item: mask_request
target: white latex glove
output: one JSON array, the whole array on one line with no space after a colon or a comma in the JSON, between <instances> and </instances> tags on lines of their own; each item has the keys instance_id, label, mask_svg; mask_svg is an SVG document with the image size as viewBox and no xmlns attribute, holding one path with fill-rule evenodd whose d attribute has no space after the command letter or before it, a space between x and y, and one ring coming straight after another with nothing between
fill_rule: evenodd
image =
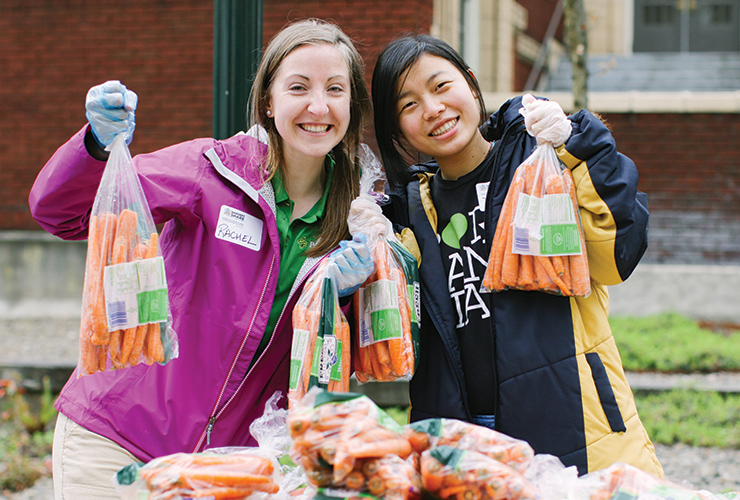
<instances>
[{"instance_id":1,"label":"white latex glove","mask_svg":"<svg viewBox=\"0 0 740 500\"><path fill-rule=\"evenodd\" d=\"M387 237L393 234L392 224L383 214L381 209L370 196L362 195L352 201L348 217L348 223L350 234L355 235L361 233L366 235L370 241L375 241L380 237Z\"/></svg>"},{"instance_id":2,"label":"white latex glove","mask_svg":"<svg viewBox=\"0 0 740 500\"><path fill-rule=\"evenodd\" d=\"M351 295L364 283L374 270L374 266L364 234L357 234L350 240L340 241L340 248L336 249L330 256L329 270L340 297Z\"/></svg>"},{"instance_id":3,"label":"white latex glove","mask_svg":"<svg viewBox=\"0 0 740 500\"><path fill-rule=\"evenodd\" d=\"M106 148L120 132L126 134L126 143L130 145L135 127L135 111L138 101L138 97L134 92L129 90L119 81L109 81L93 87L88 92L86 98L86 115L92 129L93 135L100 146Z\"/></svg>"},{"instance_id":4,"label":"white latex glove","mask_svg":"<svg viewBox=\"0 0 740 500\"><path fill-rule=\"evenodd\" d=\"M572 131L571 123L559 104L553 101L541 100L536 98L530 94L525 94L522 99L522 103L524 107L520 112L524 117L526 126L528 133L536 138L538 144L547 143L551 143L555 148L565 143Z\"/></svg>"}]
</instances>

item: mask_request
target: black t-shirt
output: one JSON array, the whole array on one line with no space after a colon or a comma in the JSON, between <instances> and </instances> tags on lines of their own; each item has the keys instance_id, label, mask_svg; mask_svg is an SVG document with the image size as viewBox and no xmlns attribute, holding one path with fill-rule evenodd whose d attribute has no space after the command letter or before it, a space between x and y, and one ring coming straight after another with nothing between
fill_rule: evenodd
<instances>
[{"instance_id":1,"label":"black t-shirt","mask_svg":"<svg viewBox=\"0 0 740 500\"><path fill-rule=\"evenodd\" d=\"M474 415L494 415L496 406L497 382L495 363L495 329L492 316L492 294L480 292L488 258L485 242L484 219L485 200L493 167L493 156L490 151L483 162L473 171L454 181L444 180L439 172L431 180L431 192L438 217L438 235L446 273L449 292L457 315L456 324L470 409Z\"/></svg>"}]
</instances>

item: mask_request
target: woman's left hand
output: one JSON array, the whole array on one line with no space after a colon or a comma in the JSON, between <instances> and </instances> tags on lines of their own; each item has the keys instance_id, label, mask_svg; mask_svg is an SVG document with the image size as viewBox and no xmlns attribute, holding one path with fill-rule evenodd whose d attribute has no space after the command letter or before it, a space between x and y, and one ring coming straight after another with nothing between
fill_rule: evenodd
<instances>
[{"instance_id":1,"label":"woman's left hand","mask_svg":"<svg viewBox=\"0 0 740 500\"><path fill-rule=\"evenodd\" d=\"M550 143L555 147L562 145L569 137L572 130L571 123L559 104L553 101L537 99L530 94L523 95L522 102L524 108L521 112L525 120L525 125L529 134L535 137L538 144Z\"/></svg>"}]
</instances>

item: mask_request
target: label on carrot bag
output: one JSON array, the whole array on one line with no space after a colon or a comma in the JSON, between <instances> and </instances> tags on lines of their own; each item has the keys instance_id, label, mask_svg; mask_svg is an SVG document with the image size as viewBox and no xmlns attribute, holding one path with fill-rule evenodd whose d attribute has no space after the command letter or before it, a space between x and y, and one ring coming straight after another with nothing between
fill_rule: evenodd
<instances>
[{"instance_id":1,"label":"label on carrot bag","mask_svg":"<svg viewBox=\"0 0 740 500\"><path fill-rule=\"evenodd\" d=\"M558 194L546 195L541 198L520 193L513 222L513 235L512 252L517 254L550 256L563 255L578 255L582 254L580 237L578 225L571 198L568 194Z\"/></svg>"},{"instance_id":2,"label":"label on carrot bag","mask_svg":"<svg viewBox=\"0 0 740 500\"><path fill-rule=\"evenodd\" d=\"M135 327L143 324L167 321L168 305L168 292L163 257L158 257L104 267L104 291L109 331L113 331Z\"/></svg>"},{"instance_id":3,"label":"label on carrot bag","mask_svg":"<svg viewBox=\"0 0 740 500\"><path fill-rule=\"evenodd\" d=\"M395 282L391 280L378 280L361 288L358 295L360 315L359 324L359 332L360 346L365 347L376 342L390 339L403 338L402 323L399 308L398 288Z\"/></svg>"},{"instance_id":4,"label":"label on carrot bag","mask_svg":"<svg viewBox=\"0 0 740 500\"><path fill-rule=\"evenodd\" d=\"M316 343L311 371L311 375L318 379L319 384L328 384L331 380L338 381L341 379L341 369L342 357L341 342L333 335L327 335L316 338Z\"/></svg>"},{"instance_id":5,"label":"label on carrot bag","mask_svg":"<svg viewBox=\"0 0 740 500\"><path fill-rule=\"evenodd\" d=\"M303 365L305 358L306 350L308 346L309 338L309 333L307 330L295 329L293 335L290 362L290 366L289 389L294 390L298 387L298 383L304 370Z\"/></svg>"}]
</instances>

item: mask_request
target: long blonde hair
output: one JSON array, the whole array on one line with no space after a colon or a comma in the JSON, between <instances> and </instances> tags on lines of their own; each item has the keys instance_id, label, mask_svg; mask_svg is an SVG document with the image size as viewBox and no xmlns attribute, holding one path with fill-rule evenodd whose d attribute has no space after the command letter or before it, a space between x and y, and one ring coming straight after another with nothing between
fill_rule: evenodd
<instances>
[{"instance_id":1,"label":"long blonde hair","mask_svg":"<svg viewBox=\"0 0 740 500\"><path fill-rule=\"evenodd\" d=\"M360 165L360 147L363 129L371 113L371 105L365 78L363 61L350 38L337 25L318 19L306 19L290 24L273 37L264 52L252 86L250 100L250 124L262 126L268 133L268 150L265 168L269 180L283 167L283 154L282 141L273 121L266 113L272 84L282 61L295 49L304 45L330 44L337 47L346 58L351 82L350 121L347 132L341 142L333 149L332 154L336 163L332 185L329 192L317 244L306 252L308 256L319 256L334 248L342 240L348 237L347 217L351 201L359 195Z\"/></svg>"}]
</instances>

